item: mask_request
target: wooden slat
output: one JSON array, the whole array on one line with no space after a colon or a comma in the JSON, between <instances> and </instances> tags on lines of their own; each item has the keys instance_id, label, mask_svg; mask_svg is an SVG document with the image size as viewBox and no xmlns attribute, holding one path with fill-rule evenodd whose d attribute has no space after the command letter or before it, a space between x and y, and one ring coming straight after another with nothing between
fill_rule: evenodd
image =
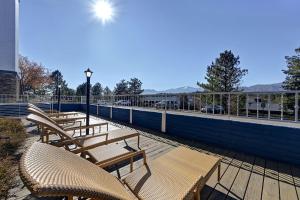
<instances>
[{"instance_id":1,"label":"wooden slat","mask_svg":"<svg viewBox=\"0 0 300 200\"><path fill-rule=\"evenodd\" d=\"M240 165L243 163L235 158L234 158L230 164L229 165L225 172L222 176L219 185L218 183L211 194L208 199L225 199L228 193L235 178L239 170L239 168L234 166L239 165Z\"/></svg>"},{"instance_id":2,"label":"wooden slat","mask_svg":"<svg viewBox=\"0 0 300 200\"><path fill-rule=\"evenodd\" d=\"M295 187L293 178L291 174L291 170L289 165L281 163L278 164L279 178L279 183L280 195L280 199L297 199L296 187L295 189Z\"/></svg>"},{"instance_id":3,"label":"wooden slat","mask_svg":"<svg viewBox=\"0 0 300 200\"><path fill-rule=\"evenodd\" d=\"M294 182L296 188L296 192L297 194L298 200L300 199L300 169L299 167L291 166L292 173Z\"/></svg>"},{"instance_id":4,"label":"wooden slat","mask_svg":"<svg viewBox=\"0 0 300 200\"><path fill-rule=\"evenodd\" d=\"M265 175L264 182L262 199L267 200L275 200L279 199L279 189L278 176L277 165L275 162L267 160L266 163Z\"/></svg>"},{"instance_id":5,"label":"wooden slat","mask_svg":"<svg viewBox=\"0 0 300 200\"><path fill-rule=\"evenodd\" d=\"M228 197L243 199L245 193L247 188L249 179L250 179L250 175L252 171L253 166L254 158L253 156L248 156L244 155L243 162L241 166L238 174L228 194L230 196Z\"/></svg>"},{"instance_id":6,"label":"wooden slat","mask_svg":"<svg viewBox=\"0 0 300 200\"><path fill-rule=\"evenodd\" d=\"M255 161L250 178L246 192L244 198L246 200L260 200L262 196L263 181L264 177L265 165L265 160L257 157L256 156Z\"/></svg>"},{"instance_id":7,"label":"wooden slat","mask_svg":"<svg viewBox=\"0 0 300 200\"><path fill-rule=\"evenodd\" d=\"M200 196L201 196L202 199L208 199L209 197L215 189L218 183L217 178L217 170L211 177L206 184L206 185L203 189ZM227 159L225 163L224 161L223 163L224 159L222 159L221 164L221 179L222 177L228 168L230 163L234 160L233 159L234 154L230 154L233 157L229 158L228 156L228 161ZM229 153L230 152L223 151L225 152L229 154ZM230 158L232 160L229 160Z\"/></svg>"}]
</instances>

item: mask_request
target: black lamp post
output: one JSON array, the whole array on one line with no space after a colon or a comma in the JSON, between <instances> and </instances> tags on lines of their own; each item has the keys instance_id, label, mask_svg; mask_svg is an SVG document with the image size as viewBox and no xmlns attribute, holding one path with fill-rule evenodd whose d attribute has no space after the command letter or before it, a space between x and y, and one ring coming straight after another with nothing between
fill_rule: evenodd
<instances>
[{"instance_id":1,"label":"black lamp post","mask_svg":"<svg viewBox=\"0 0 300 200\"><path fill-rule=\"evenodd\" d=\"M86 95L86 126L88 127L89 125L89 120L90 104L90 79L91 77L93 72L88 68L85 72L87 78L86 93L87 97ZM89 129L90 128L86 128L86 135L89 135Z\"/></svg>"},{"instance_id":2,"label":"black lamp post","mask_svg":"<svg viewBox=\"0 0 300 200\"><path fill-rule=\"evenodd\" d=\"M61 96L61 85L58 85L58 112L62 111L61 110L60 102Z\"/></svg>"}]
</instances>

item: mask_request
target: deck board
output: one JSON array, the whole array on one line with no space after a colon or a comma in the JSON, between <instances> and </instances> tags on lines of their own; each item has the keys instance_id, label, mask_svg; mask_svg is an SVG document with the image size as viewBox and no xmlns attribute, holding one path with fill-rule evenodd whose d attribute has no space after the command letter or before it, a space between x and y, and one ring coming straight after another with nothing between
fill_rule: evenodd
<instances>
[{"instance_id":1,"label":"deck board","mask_svg":"<svg viewBox=\"0 0 300 200\"><path fill-rule=\"evenodd\" d=\"M262 199L267 200L278 200L279 198L279 187L278 174L277 163L272 161L267 160L266 163L265 176L263 190L263 194Z\"/></svg>"},{"instance_id":2,"label":"deck board","mask_svg":"<svg viewBox=\"0 0 300 200\"><path fill-rule=\"evenodd\" d=\"M300 168L289 164L268 160L256 156L221 148L193 141L189 141L172 137L164 134L142 129L134 128L141 133L140 140L140 148L146 151L147 162L150 162L178 146L184 146L211 155L215 155L221 158L221 180L218 184L217 177L217 172L213 173L201 192L201 200L217 200L224 199L233 200L237 199L254 200L283 200L287 199L290 200L299 199L300 191ZM112 168L110 171L115 177L119 175L123 180L130 172L130 166L123 163ZM130 146L132 148L138 150L137 145L137 138L133 138L118 143ZM110 123L109 129L124 128L130 128L116 123ZM139 159L134 162L133 168L136 169L143 166L143 159ZM15 198L18 199L25 199L23 198Z\"/></svg>"},{"instance_id":3,"label":"deck board","mask_svg":"<svg viewBox=\"0 0 300 200\"><path fill-rule=\"evenodd\" d=\"M261 199L262 195L263 183L264 178L264 174L265 160L260 158L255 158L255 161L253 166L252 173L251 173L248 185L244 198L246 200L257 200Z\"/></svg>"},{"instance_id":4,"label":"deck board","mask_svg":"<svg viewBox=\"0 0 300 200\"><path fill-rule=\"evenodd\" d=\"M253 156L244 156L244 161L241 166L238 174L234 182L228 195L233 198L236 198L243 199L244 195L246 191L247 187L250 177L253 166L254 158Z\"/></svg>"},{"instance_id":5,"label":"deck board","mask_svg":"<svg viewBox=\"0 0 300 200\"><path fill-rule=\"evenodd\" d=\"M293 178L291 174L291 170L289 166L286 164L280 163L278 164L279 172L279 180L280 198L281 200L286 199L297 199L297 195L295 186Z\"/></svg>"}]
</instances>

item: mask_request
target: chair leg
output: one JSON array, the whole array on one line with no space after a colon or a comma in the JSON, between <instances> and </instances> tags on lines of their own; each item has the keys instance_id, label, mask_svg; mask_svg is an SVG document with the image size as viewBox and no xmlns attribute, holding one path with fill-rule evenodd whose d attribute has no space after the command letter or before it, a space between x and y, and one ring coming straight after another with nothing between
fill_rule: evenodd
<instances>
[{"instance_id":1,"label":"chair leg","mask_svg":"<svg viewBox=\"0 0 300 200\"><path fill-rule=\"evenodd\" d=\"M140 149L140 136L138 136L138 140L137 145L138 149Z\"/></svg>"},{"instance_id":2,"label":"chair leg","mask_svg":"<svg viewBox=\"0 0 300 200\"><path fill-rule=\"evenodd\" d=\"M218 166L218 182L220 182L221 176L221 162Z\"/></svg>"}]
</instances>

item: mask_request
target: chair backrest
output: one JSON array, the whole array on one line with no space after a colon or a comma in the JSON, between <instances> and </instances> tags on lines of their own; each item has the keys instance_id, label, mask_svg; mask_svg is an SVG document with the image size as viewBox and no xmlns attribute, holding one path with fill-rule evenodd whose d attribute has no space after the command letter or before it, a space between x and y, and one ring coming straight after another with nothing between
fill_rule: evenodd
<instances>
[{"instance_id":1,"label":"chair backrest","mask_svg":"<svg viewBox=\"0 0 300 200\"><path fill-rule=\"evenodd\" d=\"M123 200L135 199L132 193L129 193L121 182L115 177L96 165L74 154L57 147L42 143L35 142L31 147L29 147L23 155L20 162L20 174L24 183L32 193L41 196L68 196L66 195L79 196L88 198L103 199L108 200L125 199Z\"/></svg>"},{"instance_id":2,"label":"chair backrest","mask_svg":"<svg viewBox=\"0 0 300 200\"><path fill-rule=\"evenodd\" d=\"M76 140L74 140L74 137L72 135L65 131L60 127L56 124L44 118L34 114L30 114L27 116L27 120L28 120L46 127L50 129L50 130L55 132L61 136L70 140L73 140L74 144L79 145L77 146L81 146L83 145Z\"/></svg>"},{"instance_id":3,"label":"chair backrest","mask_svg":"<svg viewBox=\"0 0 300 200\"><path fill-rule=\"evenodd\" d=\"M28 103L28 107L33 108L37 110L46 114L42 109L35 105L31 103Z\"/></svg>"},{"instance_id":4,"label":"chair backrest","mask_svg":"<svg viewBox=\"0 0 300 200\"><path fill-rule=\"evenodd\" d=\"M41 111L38 109L32 107L28 107L28 110L29 112L44 118L52 122L53 123L58 125L59 126L58 124L45 113L42 111Z\"/></svg>"}]
</instances>

